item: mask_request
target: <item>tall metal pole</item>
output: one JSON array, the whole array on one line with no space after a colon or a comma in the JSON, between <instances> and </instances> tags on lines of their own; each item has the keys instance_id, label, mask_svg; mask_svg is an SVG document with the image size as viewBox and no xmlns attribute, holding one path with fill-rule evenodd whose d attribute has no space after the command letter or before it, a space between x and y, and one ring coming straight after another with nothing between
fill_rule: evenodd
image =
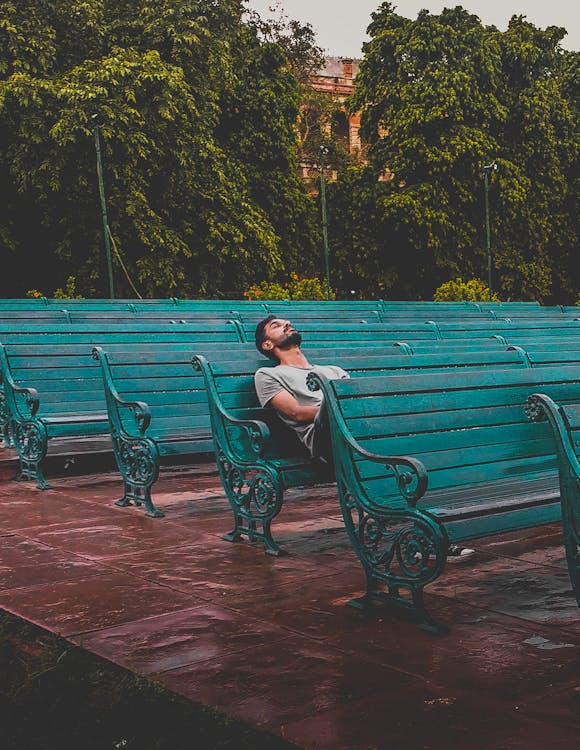
<instances>
[{"instance_id":1,"label":"tall metal pole","mask_svg":"<svg viewBox=\"0 0 580 750\"><path fill-rule=\"evenodd\" d=\"M489 164L482 167L482 171L484 179L485 214L486 239L488 274L488 284L490 299L490 301L493 293L492 282L492 264L491 241L490 219L489 200L489 172L492 170L498 172L498 164L494 161Z\"/></svg>"},{"instance_id":2,"label":"tall metal pole","mask_svg":"<svg viewBox=\"0 0 580 750\"><path fill-rule=\"evenodd\" d=\"M109 230L102 166L99 130L102 125L99 115L95 114L90 117L93 123L93 132L95 143L97 170L99 190L102 212L102 217L105 241L105 246L109 283L109 298L115 299L113 276Z\"/></svg>"},{"instance_id":3,"label":"tall metal pole","mask_svg":"<svg viewBox=\"0 0 580 750\"><path fill-rule=\"evenodd\" d=\"M491 248L490 218L489 213L489 175L488 177L489 170L485 167L484 172L485 209L486 241L488 268L488 284L490 299L491 301L492 293L492 271Z\"/></svg>"},{"instance_id":4,"label":"tall metal pole","mask_svg":"<svg viewBox=\"0 0 580 750\"><path fill-rule=\"evenodd\" d=\"M326 198L325 171L325 157L328 153L328 149L324 146L320 146L320 153L321 187L321 201L322 221L323 241L325 261L325 265L327 288L327 300L330 300L330 273L329 258L328 235L328 226L327 219Z\"/></svg>"}]
</instances>

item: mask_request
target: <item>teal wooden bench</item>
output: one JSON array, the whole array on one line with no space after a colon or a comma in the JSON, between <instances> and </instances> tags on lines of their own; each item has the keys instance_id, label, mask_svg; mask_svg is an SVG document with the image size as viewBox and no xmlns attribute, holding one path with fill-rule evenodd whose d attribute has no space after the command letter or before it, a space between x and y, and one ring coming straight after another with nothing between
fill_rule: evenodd
<instances>
[{"instance_id":1,"label":"teal wooden bench","mask_svg":"<svg viewBox=\"0 0 580 750\"><path fill-rule=\"evenodd\" d=\"M2 374L3 402L3 416L5 430L17 452L20 464L17 480L22 481L28 480L35 481L40 489L46 489L50 487L44 476L42 464L47 455L49 442L55 438L91 438L107 435L107 417L103 391L97 369L89 367L89 357L65 356L53 357L34 357L34 364L38 369L31 365L32 358L27 358L27 364L23 366L16 356L15 362L10 362L6 346L0 345L0 370Z\"/></svg>"},{"instance_id":2,"label":"teal wooden bench","mask_svg":"<svg viewBox=\"0 0 580 750\"><path fill-rule=\"evenodd\" d=\"M425 324L432 329L435 337L441 339L463 338L496 335L502 335L509 338L510 342L517 343L517 338L521 336L535 337L574 336L580 337L580 320L563 317L557 318L548 316L544 318L530 318L526 320L497 319L491 318L482 321L470 319L463 322L429 321Z\"/></svg>"},{"instance_id":3,"label":"teal wooden bench","mask_svg":"<svg viewBox=\"0 0 580 750\"><path fill-rule=\"evenodd\" d=\"M95 437L109 435L108 419L104 390L99 365L91 356L92 348L99 344L113 348L136 351L148 347L187 347L188 355L204 344L234 346L239 342L237 328L229 324L212 325L206 324L161 325L153 324L118 325L108 323L96 326L62 326L12 327L0 326L0 415L4 431L9 435L18 454L20 465L18 479L36 481L39 488L48 488L42 469L52 439L72 440L76 450L80 438L88 438L84 448L90 453Z\"/></svg>"},{"instance_id":4,"label":"teal wooden bench","mask_svg":"<svg viewBox=\"0 0 580 750\"><path fill-rule=\"evenodd\" d=\"M304 343L314 348L325 342L339 343L346 345L354 344L359 345L363 342L385 342L419 340L434 341L441 338L434 326L429 326L425 322L403 323L394 326L386 323L368 322L344 322L332 320L322 321L299 321L299 331L303 336ZM239 324L240 334L244 341L254 341L255 323L248 323L243 321ZM292 315L282 317L294 319ZM494 332L490 328L489 337ZM466 333L465 338L470 338Z\"/></svg>"},{"instance_id":5,"label":"teal wooden bench","mask_svg":"<svg viewBox=\"0 0 580 750\"><path fill-rule=\"evenodd\" d=\"M531 421L540 422L546 420L551 427L558 462L559 482L563 519L564 543L567 562L578 605L580 606L580 400L573 403L561 403L545 393L534 393L528 397L528 415Z\"/></svg>"},{"instance_id":6,"label":"teal wooden bench","mask_svg":"<svg viewBox=\"0 0 580 750\"><path fill-rule=\"evenodd\" d=\"M272 537L271 524L282 508L285 490L290 487L314 485L331 481L327 466L310 458L296 439L296 435L284 425L272 408L260 408L254 388L254 372L270 363L265 358L254 355L234 362L210 361L205 356L194 356L192 366L203 374L208 396L209 413L219 474L233 513L233 529L223 537L233 542L244 538L262 542L267 553L277 556L282 550ZM310 354L305 346L304 351L311 360L323 364L340 364L354 379L372 373L388 378L405 371L430 370L459 370L464 371L495 367L527 368L530 364L520 352L488 349L417 354L390 355L369 356L365 352L318 350Z\"/></svg>"},{"instance_id":7,"label":"teal wooden bench","mask_svg":"<svg viewBox=\"0 0 580 750\"><path fill-rule=\"evenodd\" d=\"M393 611L410 615L427 631L445 630L426 609L423 590L444 572L448 543L459 543L495 534L563 521L565 539L577 538L577 528L570 529L570 514L563 494L564 514L561 507L556 450L548 424L529 420L528 396L539 391L557 401L580 400L580 368L572 366L549 366L533 368L466 368L462 370L329 381L313 375L310 387L323 389L329 413L338 491L342 513L351 543L366 574L366 592L350 604L363 609L379 601ZM578 566L569 563L572 583L578 597Z\"/></svg>"},{"instance_id":8,"label":"teal wooden bench","mask_svg":"<svg viewBox=\"0 0 580 750\"><path fill-rule=\"evenodd\" d=\"M155 505L151 493L163 463L167 461L190 462L201 454L213 452L214 446L206 386L202 373L191 369L191 348L155 349L138 346L131 352L111 352L110 348L95 347L94 356L101 363L110 431L115 457L124 485L123 496L115 502L118 506L143 505L148 515L159 518L163 515ZM520 352L507 352L499 349L447 353L435 353L410 356L410 351L393 348L373 355L366 350L356 355L351 348L331 348L323 355L334 361L343 361L356 374L363 372L384 373L408 368L448 366L451 361L473 366L492 361L506 366L528 364ZM243 344L227 349L207 345L196 349L207 359L220 361L220 369L234 379L243 375L253 378L253 372L268 362L257 354L253 345ZM299 445L294 448L300 453Z\"/></svg>"},{"instance_id":9,"label":"teal wooden bench","mask_svg":"<svg viewBox=\"0 0 580 750\"><path fill-rule=\"evenodd\" d=\"M124 484L123 496L114 503L118 506L142 505L149 517L163 517L163 513L154 504L151 493L164 462L190 462L201 455L214 452L205 385L201 376L191 369L192 352L202 349L212 356L244 359L253 355L249 344L238 344L238 348L207 344L194 347L163 349L139 346L128 352L114 352L110 346L93 348L93 356L100 364L110 432L115 459Z\"/></svg>"}]
</instances>

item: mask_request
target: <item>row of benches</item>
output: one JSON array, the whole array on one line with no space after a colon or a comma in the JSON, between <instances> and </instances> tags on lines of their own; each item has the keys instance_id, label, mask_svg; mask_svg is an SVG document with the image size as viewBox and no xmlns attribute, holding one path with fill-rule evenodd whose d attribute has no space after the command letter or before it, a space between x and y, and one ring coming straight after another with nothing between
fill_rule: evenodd
<instances>
[{"instance_id":1,"label":"row of benches","mask_svg":"<svg viewBox=\"0 0 580 750\"><path fill-rule=\"evenodd\" d=\"M558 325L576 322L580 319L580 310L576 308L570 312L557 309L536 308L531 310L480 309L476 307L408 308L384 309L353 305L337 308L327 307L321 304L317 306L302 306L292 310L285 305L211 308L191 308L187 306L145 306L124 308L120 306L58 306L3 308L0 303L0 325L14 323L29 324L73 324L111 322L173 323L182 322L217 324L235 320L247 325L254 325L269 312L284 317L291 316L297 322L369 323L385 323L393 325L430 323L453 324L460 326L468 322L474 325L493 325L496 321L514 324Z\"/></svg>"},{"instance_id":2,"label":"row of benches","mask_svg":"<svg viewBox=\"0 0 580 750\"><path fill-rule=\"evenodd\" d=\"M293 300L287 299L271 300L209 299L182 299L177 297L152 299L54 298L40 297L0 299L0 309L12 309L33 308L68 305L81 308L95 307L102 309L116 308L165 307L174 307L196 309L217 309L230 308L242 305L246 307L257 307L268 310L271 305L284 306L289 309L324 307L329 309L358 308L387 309L464 309L475 308L483 310L491 309L520 310L540 310L545 309L558 310L569 309L561 305L548 307L542 306L537 302L513 302L431 301L365 300L352 299L346 300Z\"/></svg>"},{"instance_id":3,"label":"row of benches","mask_svg":"<svg viewBox=\"0 0 580 750\"><path fill-rule=\"evenodd\" d=\"M428 629L439 630L423 603L423 588L443 571L448 540L458 541L562 519L570 576L577 595L580 590L578 469L575 449L580 410L578 341L545 336L543 348L535 335L536 350L501 349L502 339L485 338L465 345L453 341L400 343L371 356L369 347L329 347L324 358L318 340L316 351L304 349L314 361L338 362L354 376L349 381L313 382L313 387L323 387L331 418L338 487L345 524L367 577L367 592L356 603L360 606L379 599L413 614ZM214 448L222 480L234 514L234 526L226 538L260 540L273 555L280 552L271 535L271 523L282 507L285 488L329 481L327 467L312 462L288 436L271 410L259 408L253 388L253 371L266 363L249 345L237 344L224 353L224 345L208 339L205 348L191 341L169 346L156 340L129 346L138 340L127 330L123 340L109 340L89 358L86 332L64 346L61 336L13 355L10 345L0 349L0 359L10 405L10 427L22 459L21 478L35 478L43 486L41 463L50 436L110 435L126 489L118 504L141 503L151 515L159 515L150 495L162 461ZM34 361L41 385L40 396L24 384ZM192 351L201 352L194 360L198 381L190 364Z\"/></svg>"},{"instance_id":4,"label":"row of benches","mask_svg":"<svg viewBox=\"0 0 580 750\"><path fill-rule=\"evenodd\" d=\"M135 400L146 400L159 391L168 408L177 407L196 437L186 441L188 446L184 453L200 453L212 449L205 389L192 376L189 363L192 352L206 353L212 359L229 358L241 363L250 356L240 372L253 373L263 360L256 359L253 346L237 344L232 328L224 333L182 330L177 340L172 331L127 327L114 330L109 327L105 330L76 329L65 336L48 329L3 332L0 340L7 341L0 349L0 375L3 383L0 392L0 427L11 436L19 453L21 478L35 479L40 487L46 486L41 467L52 437L83 437L108 434L111 417L107 415L106 395L112 391L116 379L101 374L89 355L97 343L114 357L114 365L133 366L130 378L122 368L117 376L126 379L120 392ZM489 363L499 365L509 361L501 350L510 341L500 335L469 340L395 342L374 337L365 342L359 331L353 331L354 341L342 330L339 337L345 350L335 349L336 331L318 330L316 352L311 348L312 356L320 358L322 349L327 349L326 361L340 361L357 372L389 372L403 369ZM531 358L523 354L512 360L538 364L577 360L577 340L570 340L565 348L553 337L545 337L542 347L534 333L536 340ZM415 354L414 359L392 357L396 353ZM147 500L149 513L157 513Z\"/></svg>"}]
</instances>

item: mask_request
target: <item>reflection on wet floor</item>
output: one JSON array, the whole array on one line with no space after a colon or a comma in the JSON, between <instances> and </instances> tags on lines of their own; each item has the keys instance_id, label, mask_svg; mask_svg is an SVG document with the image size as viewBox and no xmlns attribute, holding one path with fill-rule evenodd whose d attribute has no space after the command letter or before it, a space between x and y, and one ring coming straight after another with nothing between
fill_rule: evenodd
<instances>
[{"instance_id":1,"label":"reflection on wet floor","mask_svg":"<svg viewBox=\"0 0 580 750\"><path fill-rule=\"evenodd\" d=\"M10 481L10 469L4 466L0 483L0 603L2 607L140 674L152 675L178 693L277 734L304 748L462 748L522 749L575 747L580 729L580 613L570 589L559 526L546 527L478 541L476 561L466 566L449 566L443 577L425 591L433 615L452 626L449 635L431 636L377 608L363 614L344 605L363 588L363 573L344 533L334 487L292 491L272 530L288 554L273 559L257 545L225 542L220 537L231 525L230 512L212 464L165 472L156 486L155 504L166 513L164 519L148 519L140 509L113 506L122 489L116 473L105 472L55 478L53 490L39 491L32 484Z\"/></svg>"}]
</instances>

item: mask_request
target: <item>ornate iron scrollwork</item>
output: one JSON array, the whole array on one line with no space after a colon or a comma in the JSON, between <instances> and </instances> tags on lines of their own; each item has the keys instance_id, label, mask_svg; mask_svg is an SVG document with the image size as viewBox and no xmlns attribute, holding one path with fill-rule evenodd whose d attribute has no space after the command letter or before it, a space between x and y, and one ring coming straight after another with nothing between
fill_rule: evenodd
<instances>
[{"instance_id":1,"label":"ornate iron scrollwork","mask_svg":"<svg viewBox=\"0 0 580 750\"><path fill-rule=\"evenodd\" d=\"M7 407L6 400L3 388L0 385L0 440L2 440L5 446L12 446L12 441L9 429L9 421L10 415Z\"/></svg>"},{"instance_id":2,"label":"ornate iron scrollwork","mask_svg":"<svg viewBox=\"0 0 580 750\"><path fill-rule=\"evenodd\" d=\"M267 472L256 469L242 469L233 464L221 453L218 457L218 461L229 499L235 505L235 510L245 517L251 519L260 520L273 517L279 509L280 503L279 493L275 482Z\"/></svg>"},{"instance_id":3,"label":"ornate iron scrollwork","mask_svg":"<svg viewBox=\"0 0 580 750\"><path fill-rule=\"evenodd\" d=\"M115 446L115 451L117 455L122 475L128 483L140 486L151 485L157 477L158 467L147 440L133 439L125 439L117 437L114 438Z\"/></svg>"},{"instance_id":4,"label":"ornate iron scrollwork","mask_svg":"<svg viewBox=\"0 0 580 750\"><path fill-rule=\"evenodd\" d=\"M379 512L373 512L363 507L348 491L345 487L340 486L340 495L346 526L355 550L366 570L370 572L371 577L384 582L391 587L401 585L413 588L420 588L437 577L442 570L446 559L446 540L444 535L435 528L433 522L424 519L418 511L392 508L384 508Z\"/></svg>"},{"instance_id":5,"label":"ornate iron scrollwork","mask_svg":"<svg viewBox=\"0 0 580 750\"><path fill-rule=\"evenodd\" d=\"M250 541L261 540L268 554L277 555L281 554L281 550L272 537L270 528L272 519L281 511L283 492L277 477L260 467L240 467L235 465L220 451L217 456L218 468L225 491L233 511L234 519L233 530L222 537L229 541L236 541L246 535Z\"/></svg>"},{"instance_id":6,"label":"ornate iron scrollwork","mask_svg":"<svg viewBox=\"0 0 580 750\"><path fill-rule=\"evenodd\" d=\"M528 397L527 401L524 407L524 412L529 421L535 422L539 422L547 420L547 415L540 400L533 395Z\"/></svg>"},{"instance_id":7,"label":"ornate iron scrollwork","mask_svg":"<svg viewBox=\"0 0 580 750\"><path fill-rule=\"evenodd\" d=\"M34 422L19 422L12 419L9 424L9 429L21 460L31 463L36 464L40 462L46 453L46 435L42 428Z\"/></svg>"}]
</instances>

